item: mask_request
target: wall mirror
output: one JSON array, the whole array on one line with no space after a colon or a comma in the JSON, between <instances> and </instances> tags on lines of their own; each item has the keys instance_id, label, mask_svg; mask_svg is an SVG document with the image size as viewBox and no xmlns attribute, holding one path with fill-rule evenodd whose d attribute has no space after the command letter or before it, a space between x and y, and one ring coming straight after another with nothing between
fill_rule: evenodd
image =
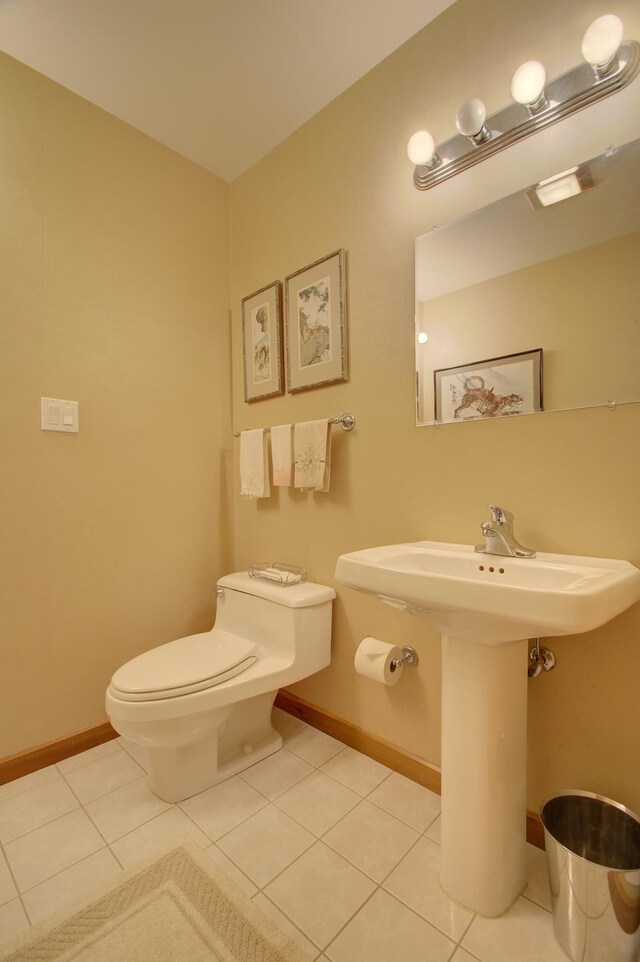
<instances>
[{"instance_id":1,"label":"wall mirror","mask_svg":"<svg viewBox=\"0 0 640 962\"><path fill-rule=\"evenodd\" d=\"M529 191L514 193L445 228L433 229L415 240L415 256L417 425L423 425L499 416L514 416L539 410L554 411L640 401L640 144L640 139L591 159L571 171L584 190L546 207Z\"/></svg>"}]
</instances>

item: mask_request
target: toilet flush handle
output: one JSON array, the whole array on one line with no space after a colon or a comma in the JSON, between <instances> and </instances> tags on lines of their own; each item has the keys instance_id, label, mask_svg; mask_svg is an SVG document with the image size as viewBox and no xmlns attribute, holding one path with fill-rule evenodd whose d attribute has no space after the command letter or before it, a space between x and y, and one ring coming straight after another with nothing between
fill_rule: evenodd
<instances>
[{"instance_id":1,"label":"toilet flush handle","mask_svg":"<svg viewBox=\"0 0 640 962\"><path fill-rule=\"evenodd\" d=\"M223 598L225 593L224 588L220 586L216 586L216 594L218 598Z\"/></svg>"}]
</instances>

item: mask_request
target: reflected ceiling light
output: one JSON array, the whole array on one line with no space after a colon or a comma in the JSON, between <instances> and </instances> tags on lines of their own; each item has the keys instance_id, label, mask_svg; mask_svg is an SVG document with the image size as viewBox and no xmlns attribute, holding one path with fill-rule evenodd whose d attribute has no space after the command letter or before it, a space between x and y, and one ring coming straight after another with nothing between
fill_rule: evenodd
<instances>
[{"instance_id":1,"label":"reflected ceiling light","mask_svg":"<svg viewBox=\"0 0 640 962\"><path fill-rule=\"evenodd\" d=\"M428 334L422 331L418 333L417 338L418 343L423 344L427 343L428 339Z\"/></svg>"},{"instance_id":2,"label":"reflected ceiling light","mask_svg":"<svg viewBox=\"0 0 640 962\"><path fill-rule=\"evenodd\" d=\"M426 190L529 136L626 87L640 72L640 47L636 41L623 41L623 24L617 16L609 14L598 18L586 30L582 44L583 57L594 68L589 72L582 63L548 83L545 68L539 60L527 61L516 70L511 82L511 91L514 102L487 118L484 104L477 98L470 98L461 105L456 116L456 125L459 133L436 147L434 139L427 131L419 131L409 140L408 155L414 166L414 185L421 190Z\"/></svg>"},{"instance_id":3,"label":"reflected ceiling light","mask_svg":"<svg viewBox=\"0 0 640 962\"><path fill-rule=\"evenodd\" d=\"M549 103L544 90L546 81L546 69L540 61L531 60L522 64L514 73L511 83L511 93L514 101L528 108L530 116L548 107Z\"/></svg>"},{"instance_id":4,"label":"reflected ceiling light","mask_svg":"<svg viewBox=\"0 0 640 962\"><path fill-rule=\"evenodd\" d=\"M544 180L535 185L527 191L527 197L534 208L547 207L581 193L596 186L590 167L586 164L580 166L576 166L562 172Z\"/></svg>"},{"instance_id":5,"label":"reflected ceiling light","mask_svg":"<svg viewBox=\"0 0 640 962\"><path fill-rule=\"evenodd\" d=\"M617 15L609 14L597 18L587 29L582 40L582 53L585 61L591 65L597 79L601 78L607 75L616 66L618 50L623 39L623 23Z\"/></svg>"}]
</instances>

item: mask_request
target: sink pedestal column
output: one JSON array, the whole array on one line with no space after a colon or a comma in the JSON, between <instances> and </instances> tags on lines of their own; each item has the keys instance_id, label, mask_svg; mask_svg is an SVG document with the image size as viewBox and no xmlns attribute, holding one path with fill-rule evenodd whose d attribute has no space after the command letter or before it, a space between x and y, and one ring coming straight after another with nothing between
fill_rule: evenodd
<instances>
[{"instance_id":1,"label":"sink pedestal column","mask_svg":"<svg viewBox=\"0 0 640 962\"><path fill-rule=\"evenodd\" d=\"M452 898L479 914L494 917L507 910L526 885L526 790L527 640L496 646L486 646L443 635L441 871L440 884Z\"/></svg>"}]
</instances>

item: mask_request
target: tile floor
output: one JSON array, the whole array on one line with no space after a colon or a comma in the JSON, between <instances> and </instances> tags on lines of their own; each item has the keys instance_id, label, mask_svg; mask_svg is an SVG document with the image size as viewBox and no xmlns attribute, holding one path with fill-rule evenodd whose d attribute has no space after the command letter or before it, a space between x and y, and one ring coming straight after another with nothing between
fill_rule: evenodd
<instances>
[{"instance_id":1,"label":"tile floor","mask_svg":"<svg viewBox=\"0 0 640 962\"><path fill-rule=\"evenodd\" d=\"M480 918L448 899L438 885L440 797L276 708L273 719L286 741L282 750L238 775L176 806L160 801L147 787L142 751L120 738L0 787L0 945L179 835L188 833L306 953L310 960L348 962L567 962L553 935L544 853L529 846L529 883L524 895L499 919Z\"/></svg>"}]
</instances>

